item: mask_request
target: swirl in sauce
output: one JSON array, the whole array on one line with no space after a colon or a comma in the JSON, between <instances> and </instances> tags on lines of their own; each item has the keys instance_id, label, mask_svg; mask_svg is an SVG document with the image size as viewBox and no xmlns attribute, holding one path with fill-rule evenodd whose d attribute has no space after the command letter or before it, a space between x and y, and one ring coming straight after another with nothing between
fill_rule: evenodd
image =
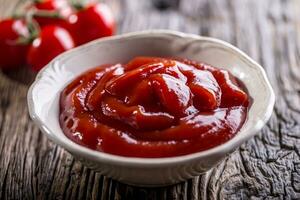
<instances>
[{"instance_id":1,"label":"swirl in sauce","mask_svg":"<svg viewBox=\"0 0 300 200\"><path fill-rule=\"evenodd\" d=\"M118 155L134 157L148 157L148 158L177 156L202 151L219 145L234 137L244 122L247 114L248 102L248 95L241 88L236 78L226 71L205 64L184 59L171 59L155 57L138 57L125 64L120 64L100 66L84 73L69 84L61 93L60 104L60 124L66 136L76 143L98 151Z\"/></svg>"}]
</instances>

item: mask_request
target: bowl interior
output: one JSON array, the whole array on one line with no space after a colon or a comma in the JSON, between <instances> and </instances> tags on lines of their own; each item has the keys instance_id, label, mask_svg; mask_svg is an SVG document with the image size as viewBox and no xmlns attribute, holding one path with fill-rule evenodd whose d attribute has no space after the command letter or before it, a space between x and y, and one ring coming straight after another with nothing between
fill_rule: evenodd
<instances>
[{"instance_id":1,"label":"bowl interior","mask_svg":"<svg viewBox=\"0 0 300 200\"><path fill-rule=\"evenodd\" d=\"M210 64L216 67L223 68L229 71L243 82L253 100L248 116L244 125L236 136L230 142L237 144L237 141L242 141L249 137L262 127L265 122L269 117L274 103L274 99L272 90L261 67L244 54L227 43L214 39L196 36L170 33L151 33L133 34L125 36L119 36L107 39L98 40L67 52L54 59L38 76L36 82L32 88L32 94L30 95L35 115L39 117L41 127L46 126L44 130L51 137L58 137L69 141L63 133L60 127L58 119L59 111L59 95L62 90L70 81L83 72L98 65L111 63L112 64L120 62L124 63L136 56L175 56L203 62ZM233 146L229 148L234 148L237 146Z\"/></svg>"}]
</instances>

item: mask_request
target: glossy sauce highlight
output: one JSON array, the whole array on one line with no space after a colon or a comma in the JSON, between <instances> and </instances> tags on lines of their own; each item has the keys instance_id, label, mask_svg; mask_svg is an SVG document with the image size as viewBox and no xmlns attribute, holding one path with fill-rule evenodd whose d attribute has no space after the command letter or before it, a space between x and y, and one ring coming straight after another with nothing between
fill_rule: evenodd
<instances>
[{"instance_id":1,"label":"glossy sauce highlight","mask_svg":"<svg viewBox=\"0 0 300 200\"><path fill-rule=\"evenodd\" d=\"M202 151L219 145L234 137L245 121L248 105L248 95L241 88L236 78L227 71L218 69L209 65L184 59L172 59L153 57L138 57L125 64L120 64L101 66L95 68L85 73L74 80L61 92L60 105L60 124L67 137L79 144L98 151L124 156L153 158L158 157L169 157L183 155Z\"/></svg>"}]
</instances>

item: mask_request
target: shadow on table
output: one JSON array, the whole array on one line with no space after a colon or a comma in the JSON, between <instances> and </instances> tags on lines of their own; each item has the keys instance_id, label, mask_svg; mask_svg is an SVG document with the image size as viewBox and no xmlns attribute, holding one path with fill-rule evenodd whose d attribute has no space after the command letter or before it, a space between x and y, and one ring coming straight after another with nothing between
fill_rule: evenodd
<instances>
[{"instance_id":1,"label":"shadow on table","mask_svg":"<svg viewBox=\"0 0 300 200\"><path fill-rule=\"evenodd\" d=\"M26 67L21 67L23 68L19 68L12 70L2 70L2 73L8 78L12 80L22 84L29 85L33 82L36 76L36 72L34 72Z\"/></svg>"},{"instance_id":2,"label":"shadow on table","mask_svg":"<svg viewBox=\"0 0 300 200\"><path fill-rule=\"evenodd\" d=\"M110 180L110 186L109 186L112 190L110 191L115 191L114 197L115 196L123 197L120 199L176 199L180 197L187 197L187 199L190 199L194 192L192 191L188 191L186 190L182 191L183 188L187 188L187 184L191 186L193 184L193 180L191 179L184 182L180 182L180 183L168 186L160 187L140 187L128 185L114 180Z\"/></svg>"}]
</instances>

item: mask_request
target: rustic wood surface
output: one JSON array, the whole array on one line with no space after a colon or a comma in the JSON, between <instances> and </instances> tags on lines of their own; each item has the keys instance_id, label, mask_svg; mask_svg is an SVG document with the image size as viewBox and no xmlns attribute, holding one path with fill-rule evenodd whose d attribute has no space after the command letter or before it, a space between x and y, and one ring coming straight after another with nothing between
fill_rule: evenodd
<instances>
[{"instance_id":1,"label":"rustic wood surface","mask_svg":"<svg viewBox=\"0 0 300 200\"><path fill-rule=\"evenodd\" d=\"M102 176L98 173L84 167L68 153L48 140L38 129L29 118L26 100L26 95L28 88L35 75L25 69L14 72L0 72L0 199L300 199L300 0L169 0L169 5L163 3L159 0L105 0L113 9L118 21L118 33L128 32L147 29L169 29L219 38L236 45L247 53L264 67L275 91L277 99L273 115L268 123L258 136L250 140L214 169L205 174L188 181L172 186L160 188L142 188L129 186ZM0 13L3 17L16 9L19 1L5 0L0 0Z\"/></svg>"}]
</instances>

